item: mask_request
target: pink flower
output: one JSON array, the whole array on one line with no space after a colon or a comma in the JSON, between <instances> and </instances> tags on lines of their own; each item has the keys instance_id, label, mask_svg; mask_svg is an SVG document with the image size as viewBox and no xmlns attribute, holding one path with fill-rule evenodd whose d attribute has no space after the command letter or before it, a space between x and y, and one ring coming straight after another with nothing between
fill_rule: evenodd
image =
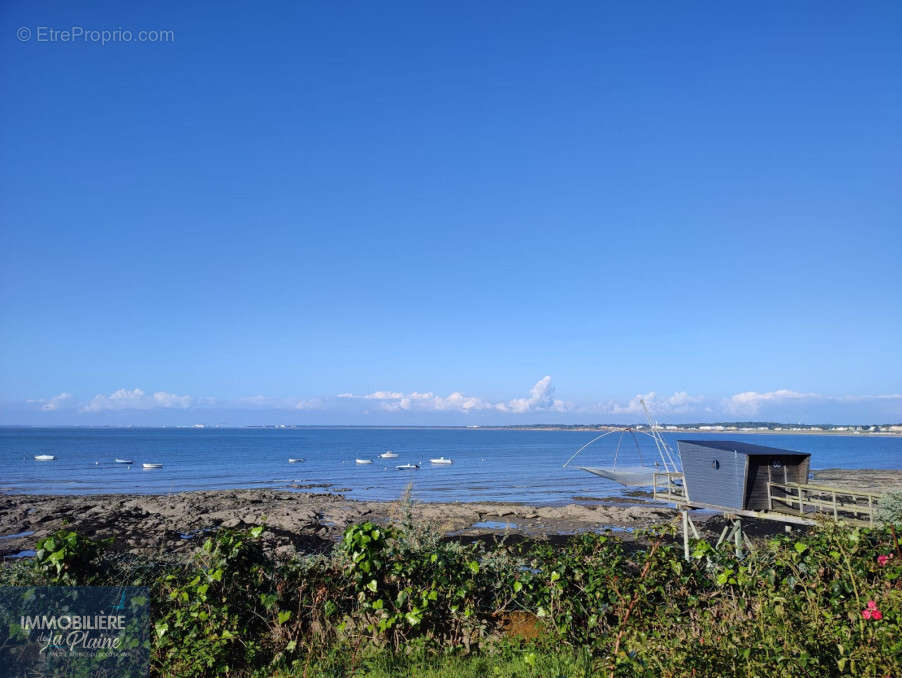
<instances>
[{"instance_id":1,"label":"pink flower","mask_svg":"<svg viewBox=\"0 0 902 678\"><path fill-rule=\"evenodd\" d=\"M868 600L866 609L861 611L861 616L867 620L878 620L882 619L882 612L878 609L877 604L874 600Z\"/></svg>"},{"instance_id":2,"label":"pink flower","mask_svg":"<svg viewBox=\"0 0 902 678\"><path fill-rule=\"evenodd\" d=\"M880 566L885 566L888 562L888 561L894 557L894 554L890 553L891 554L881 555L877 557L877 561Z\"/></svg>"}]
</instances>

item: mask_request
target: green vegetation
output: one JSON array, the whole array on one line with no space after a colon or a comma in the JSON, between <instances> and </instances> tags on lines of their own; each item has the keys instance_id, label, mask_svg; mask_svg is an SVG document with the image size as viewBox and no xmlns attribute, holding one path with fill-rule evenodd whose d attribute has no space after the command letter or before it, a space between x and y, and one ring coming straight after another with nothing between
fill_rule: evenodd
<instances>
[{"instance_id":1,"label":"green vegetation","mask_svg":"<svg viewBox=\"0 0 902 678\"><path fill-rule=\"evenodd\" d=\"M6 564L0 571L0 585L88 583L151 586L154 639L153 675L202 676L500 676L761 676L902 675L902 555L892 525L869 530L825 525L801 537L782 536L758 543L757 550L738 560L730 550L717 550L701 540L693 544L693 561L685 562L670 527L644 535L642 548L629 547L610 535L582 535L557 550L546 544L482 546L448 541L410 520L392 528L368 523L350 527L333 554L276 561L262 549L258 538L263 528L242 532L223 530L210 537L192 563L156 562L102 552L100 545L67 532L42 540L32 561Z\"/></svg>"},{"instance_id":2,"label":"green vegetation","mask_svg":"<svg viewBox=\"0 0 902 678\"><path fill-rule=\"evenodd\" d=\"M881 497L876 514L876 519L880 524L887 525L897 525L902 526L902 491L896 491L887 493Z\"/></svg>"}]
</instances>

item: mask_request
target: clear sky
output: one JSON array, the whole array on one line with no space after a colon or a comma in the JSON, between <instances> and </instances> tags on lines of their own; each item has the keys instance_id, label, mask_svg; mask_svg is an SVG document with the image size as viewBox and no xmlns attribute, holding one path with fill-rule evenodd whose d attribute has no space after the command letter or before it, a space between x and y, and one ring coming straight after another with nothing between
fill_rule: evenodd
<instances>
[{"instance_id":1,"label":"clear sky","mask_svg":"<svg viewBox=\"0 0 902 678\"><path fill-rule=\"evenodd\" d=\"M742 419L887 423L902 419L902 3L780 2L395 3L389 2L102 3L7 0L0 7L0 423L301 423L492 423L634 421L641 393L663 421Z\"/></svg>"}]
</instances>

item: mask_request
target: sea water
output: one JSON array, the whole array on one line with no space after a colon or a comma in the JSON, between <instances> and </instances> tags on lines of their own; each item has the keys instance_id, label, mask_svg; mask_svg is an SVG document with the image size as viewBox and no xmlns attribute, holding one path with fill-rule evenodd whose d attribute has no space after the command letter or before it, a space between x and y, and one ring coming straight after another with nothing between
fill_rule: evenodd
<instances>
[{"instance_id":1,"label":"sea water","mask_svg":"<svg viewBox=\"0 0 902 678\"><path fill-rule=\"evenodd\" d=\"M576 497L611 497L630 491L614 483L577 469L581 466L610 466L616 453L621 464L635 466L641 453L644 462L653 464L657 454L649 436L610 435L588 448L566 468L561 467L578 448L596 436L599 432L472 429L307 428L303 429L26 428L0 427L0 491L14 493L76 494L103 493L154 493L235 488L270 488L339 493L357 499L396 499L412 484L412 497L422 501L505 501L546 504L569 503ZM902 468L902 437L842 436L838 435L668 434L663 436L674 451L678 439L731 439L811 453L811 468ZM431 465L428 459L443 456L453 459L453 465ZM420 464L420 470L400 471L394 467L407 463ZM57 461L39 462L32 458L39 454L54 454ZM163 469L143 471L141 463L163 463ZM379 454L390 449L399 455L393 459L380 459ZM374 464L357 465L355 458L373 458ZM115 464L114 458L132 459L133 465ZM303 462L290 464L288 458L304 458Z\"/></svg>"}]
</instances>

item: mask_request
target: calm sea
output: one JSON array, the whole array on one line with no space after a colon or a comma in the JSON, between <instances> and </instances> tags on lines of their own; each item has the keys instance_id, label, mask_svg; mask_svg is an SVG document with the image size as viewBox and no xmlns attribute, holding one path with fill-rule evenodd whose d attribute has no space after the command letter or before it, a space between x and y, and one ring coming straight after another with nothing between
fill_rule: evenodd
<instances>
[{"instance_id":1,"label":"calm sea","mask_svg":"<svg viewBox=\"0 0 902 678\"><path fill-rule=\"evenodd\" d=\"M362 499L398 498L411 481L415 498L424 501L512 501L551 504L568 503L575 497L617 495L624 488L575 468L579 465L610 465L617 448L619 435L609 436L590 447L566 469L561 466L578 448L598 434L590 432L459 429L87 429L1 428L0 433L0 491L27 493L159 493L203 489L308 486L307 491L331 491ZM812 468L902 468L902 438L853 436L729 435L665 434L665 438L675 450L677 439L732 439L812 453ZM636 465L640 451L645 461L654 461L655 453L651 440L639 435L639 446L628 434L620 441L620 464ZM452 466L433 466L428 459L441 456L453 458ZM419 471L398 471L396 464L423 463ZM55 454L56 462L37 462L32 458L38 454ZM377 456L388 448L399 454L398 459L384 460ZM162 470L142 470L141 462L163 463ZM113 463L117 457L135 460L131 467ZM372 465L356 465L356 457L375 459ZM304 458L305 462L290 464L288 458Z\"/></svg>"}]
</instances>

